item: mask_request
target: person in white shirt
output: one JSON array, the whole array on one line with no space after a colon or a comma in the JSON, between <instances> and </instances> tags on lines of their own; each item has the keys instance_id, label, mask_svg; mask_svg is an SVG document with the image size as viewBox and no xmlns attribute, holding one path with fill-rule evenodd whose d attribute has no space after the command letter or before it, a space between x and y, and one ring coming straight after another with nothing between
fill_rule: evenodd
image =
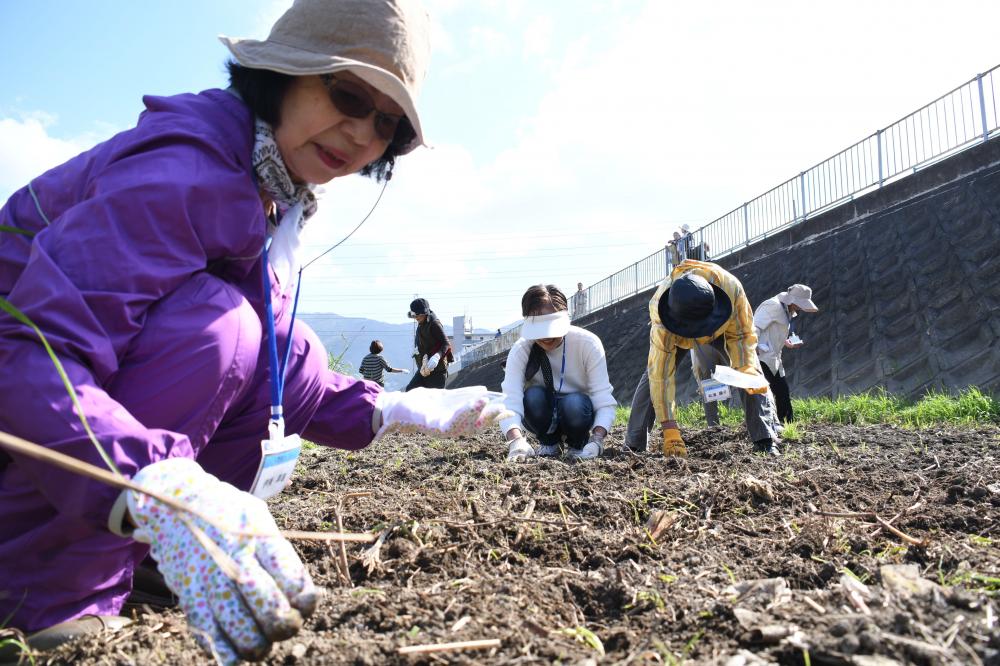
<instances>
[{"instance_id":1,"label":"person in white shirt","mask_svg":"<svg viewBox=\"0 0 1000 666\"><path fill-rule=\"evenodd\" d=\"M754 328L758 339L757 352L764 375L767 379L775 398L778 417L783 423L787 423L793 419L793 413L788 385L782 360L782 353L785 348L794 349L801 347L804 343L794 332L793 319L801 312L815 313L819 310L811 299L812 289L804 284L793 284L788 289L761 303L756 309L753 319Z\"/></svg>"},{"instance_id":2,"label":"person in white shirt","mask_svg":"<svg viewBox=\"0 0 1000 666\"><path fill-rule=\"evenodd\" d=\"M584 288L582 282L578 282L577 286L578 288L572 299L572 319L574 320L588 313L588 293Z\"/></svg>"},{"instance_id":3,"label":"person in white shirt","mask_svg":"<svg viewBox=\"0 0 1000 666\"><path fill-rule=\"evenodd\" d=\"M587 330L571 325L566 296L554 285L536 285L529 288L522 298L523 325L521 331L522 337L511 349L507 358L502 390L505 395L505 407L514 414L500 421L500 426L509 444L508 461L523 461L532 456L558 456L564 439L569 457L580 460L597 458L603 452L605 439L614 420L617 406L609 379L605 351L599 338ZM524 430L534 434L540 442L537 452L526 440Z\"/></svg>"}]
</instances>

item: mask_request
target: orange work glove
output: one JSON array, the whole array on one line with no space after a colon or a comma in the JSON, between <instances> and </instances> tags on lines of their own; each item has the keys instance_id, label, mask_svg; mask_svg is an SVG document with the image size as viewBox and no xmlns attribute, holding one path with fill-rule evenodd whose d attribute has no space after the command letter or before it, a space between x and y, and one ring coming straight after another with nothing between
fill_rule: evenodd
<instances>
[{"instance_id":1,"label":"orange work glove","mask_svg":"<svg viewBox=\"0 0 1000 666\"><path fill-rule=\"evenodd\" d=\"M663 428L663 455L670 457L687 457L686 447L678 428Z\"/></svg>"}]
</instances>

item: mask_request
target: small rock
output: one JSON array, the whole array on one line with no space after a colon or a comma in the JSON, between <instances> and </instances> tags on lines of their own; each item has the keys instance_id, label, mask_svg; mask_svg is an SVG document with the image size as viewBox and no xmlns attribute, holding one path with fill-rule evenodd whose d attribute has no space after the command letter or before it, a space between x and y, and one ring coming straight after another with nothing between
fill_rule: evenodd
<instances>
[{"instance_id":1,"label":"small rock","mask_svg":"<svg viewBox=\"0 0 1000 666\"><path fill-rule=\"evenodd\" d=\"M939 588L937 584L920 576L918 565L912 564L903 565L884 565L880 567L880 574L884 588L901 598L909 598L914 597L923 598L932 596Z\"/></svg>"},{"instance_id":2,"label":"small rock","mask_svg":"<svg viewBox=\"0 0 1000 666\"><path fill-rule=\"evenodd\" d=\"M873 652L879 647L879 641L873 633L867 631L863 631L858 636L858 641L861 649L867 652Z\"/></svg>"},{"instance_id":3,"label":"small rock","mask_svg":"<svg viewBox=\"0 0 1000 666\"><path fill-rule=\"evenodd\" d=\"M836 637L840 637L846 635L850 630L850 626L848 622L841 619L830 627L829 632L832 636Z\"/></svg>"},{"instance_id":4,"label":"small rock","mask_svg":"<svg viewBox=\"0 0 1000 666\"><path fill-rule=\"evenodd\" d=\"M292 646L291 652L292 656L297 659L301 659L306 654L307 650L307 646L301 643L297 643Z\"/></svg>"},{"instance_id":5,"label":"small rock","mask_svg":"<svg viewBox=\"0 0 1000 666\"><path fill-rule=\"evenodd\" d=\"M849 634L843 637L840 642L840 651L849 655L856 653L859 648L859 641L856 636Z\"/></svg>"}]
</instances>

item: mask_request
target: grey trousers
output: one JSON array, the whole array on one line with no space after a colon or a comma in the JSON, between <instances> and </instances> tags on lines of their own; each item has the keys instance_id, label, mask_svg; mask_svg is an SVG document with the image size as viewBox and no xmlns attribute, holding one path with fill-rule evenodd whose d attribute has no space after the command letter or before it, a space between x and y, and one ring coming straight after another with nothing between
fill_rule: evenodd
<instances>
[{"instance_id":1,"label":"grey trousers","mask_svg":"<svg viewBox=\"0 0 1000 666\"><path fill-rule=\"evenodd\" d=\"M770 389L764 394L749 394L742 390L736 389L744 409L746 425L750 439L755 442L768 439L779 442L778 421L774 399ZM633 450L644 451L647 447L648 432L655 422L655 413L650 396L648 372L643 372L633 396L626 434L625 445ZM708 343L691 350L692 369L700 387L700 380L711 376L716 364L729 364L724 339L718 338ZM707 424L716 426L719 422L717 402L704 403Z\"/></svg>"}]
</instances>

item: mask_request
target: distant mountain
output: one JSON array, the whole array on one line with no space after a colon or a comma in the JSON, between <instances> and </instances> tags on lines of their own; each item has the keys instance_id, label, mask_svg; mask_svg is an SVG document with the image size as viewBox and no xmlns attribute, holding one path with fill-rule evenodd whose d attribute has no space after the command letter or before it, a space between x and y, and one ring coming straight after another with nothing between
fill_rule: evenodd
<instances>
[{"instance_id":1,"label":"distant mountain","mask_svg":"<svg viewBox=\"0 0 1000 666\"><path fill-rule=\"evenodd\" d=\"M369 351L370 343L377 338L385 345L382 354L391 366L410 370L410 374L396 373L386 373L386 388L390 390L403 390L416 370L412 357L415 322L393 324L365 318L344 317L331 313L299 313L297 317L309 324L321 339L328 352L340 359L345 373L360 377L358 369L363 358ZM451 322L441 321L447 335L453 334ZM480 333L488 333L487 329L476 329Z\"/></svg>"}]
</instances>

